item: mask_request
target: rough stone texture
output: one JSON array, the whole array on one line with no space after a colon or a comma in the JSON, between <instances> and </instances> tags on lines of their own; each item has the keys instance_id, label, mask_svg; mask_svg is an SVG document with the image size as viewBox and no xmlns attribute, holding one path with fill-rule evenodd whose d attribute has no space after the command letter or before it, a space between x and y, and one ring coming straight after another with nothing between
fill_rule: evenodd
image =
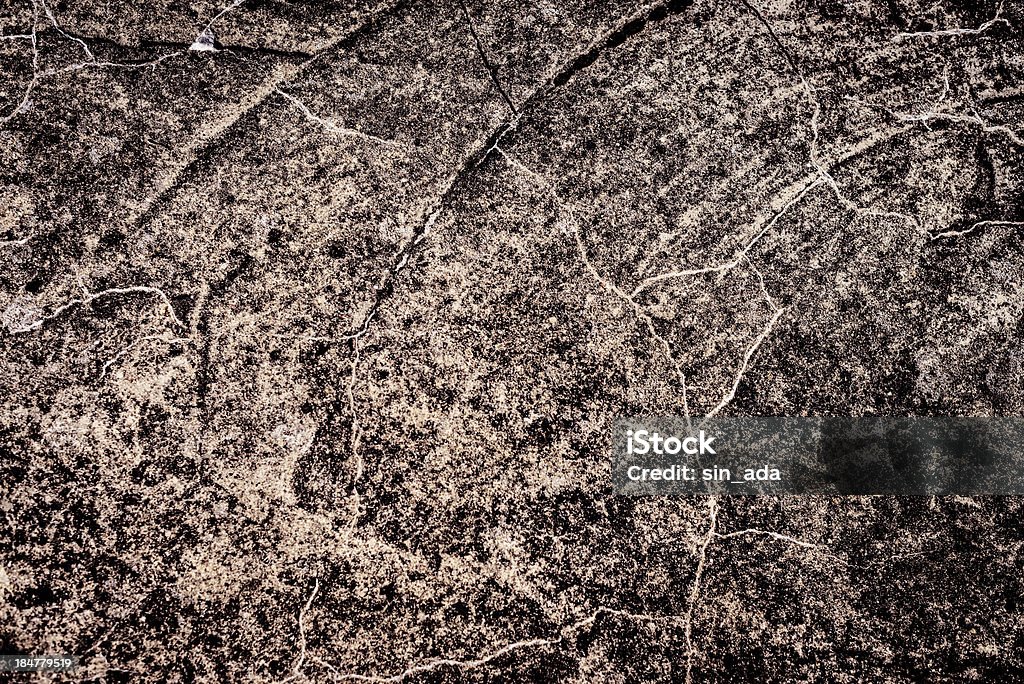
<instances>
[{"instance_id":1,"label":"rough stone texture","mask_svg":"<svg viewBox=\"0 0 1024 684\"><path fill-rule=\"evenodd\" d=\"M81 681L729 682L1020 681L1024 678L1020 501L1011 498L623 499L609 494L609 427L619 415L1020 415L1023 408L1024 11L1019 3L884 0L506 1L170 2L4 0L0 27L0 652L79 654Z\"/></svg>"}]
</instances>

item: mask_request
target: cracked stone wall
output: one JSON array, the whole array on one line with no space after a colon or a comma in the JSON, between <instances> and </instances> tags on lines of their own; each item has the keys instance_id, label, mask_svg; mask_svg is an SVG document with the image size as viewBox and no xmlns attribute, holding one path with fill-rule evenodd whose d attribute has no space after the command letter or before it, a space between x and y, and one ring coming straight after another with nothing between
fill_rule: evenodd
<instances>
[{"instance_id":1,"label":"cracked stone wall","mask_svg":"<svg viewBox=\"0 0 1024 684\"><path fill-rule=\"evenodd\" d=\"M610 426L619 415L1022 415L1024 285L1024 5L1017 1L603 0L196 1L3 0L0 28L0 652L78 654L77 672L23 679L110 682L911 682L1024 681L1020 503L1016 498L620 498L610 494Z\"/></svg>"}]
</instances>

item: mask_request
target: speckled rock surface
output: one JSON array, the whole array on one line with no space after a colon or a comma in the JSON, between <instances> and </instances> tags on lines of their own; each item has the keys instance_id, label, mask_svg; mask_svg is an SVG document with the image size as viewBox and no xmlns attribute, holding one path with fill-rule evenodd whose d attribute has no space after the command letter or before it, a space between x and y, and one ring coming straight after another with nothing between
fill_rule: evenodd
<instances>
[{"instance_id":1,"label":"speckled rock surface","mask_svg":"<svg viewBox=\"0 0 1024 684\"><path fill-rule=\"evenodd\" d=\"M1022 415L1024 313L1024 9L1019 2L791 1L307 1L173 2L4 0L0 29L0 652L77 654L82 667L57 679L116 682L913 682L1022 681L1022 506L1017 498L622 498L610 494L608 447L612 422L621 415Z\"/></svg>"}]
</instances>

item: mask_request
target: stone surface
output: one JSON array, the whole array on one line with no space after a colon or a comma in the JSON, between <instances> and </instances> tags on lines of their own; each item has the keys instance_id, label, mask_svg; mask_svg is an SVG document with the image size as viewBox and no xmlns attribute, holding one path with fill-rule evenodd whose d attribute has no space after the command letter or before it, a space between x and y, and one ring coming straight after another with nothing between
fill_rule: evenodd
<instances>
[{"instance_id":1,"label":"stone surface","mask_svg":"<svg viewBox=\"0 0 1024 684\"><path fill-rule=\"evenodd\" d=\"M0 24L0 652L78 654L80 681L737 682L981 681L1024 671L1020 501L1012 498L620 498L610 494L608 447L613 420L625 415L1021 415L1024 245L1024 12L1018 2L626 1L155 2L7 0Z\"/></svg>"}]
</instances>

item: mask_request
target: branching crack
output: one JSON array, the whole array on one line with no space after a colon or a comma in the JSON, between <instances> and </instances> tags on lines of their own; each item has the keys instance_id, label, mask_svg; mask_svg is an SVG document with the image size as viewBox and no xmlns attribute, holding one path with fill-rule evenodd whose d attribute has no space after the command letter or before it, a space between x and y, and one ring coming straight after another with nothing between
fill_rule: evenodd
<instances>
[{"instance_id":1,"label":"branching crack","mask_svg":"<svg viewBox=\"0 0 1024 684\"><path fill-rule=\"evenodd\" d=\"M762 331L747 349L743 357L741 366L728 393L723 398L712 410L708 412L707 417L714 417L733 400L743 378L749 367L751 359L766 339L777 322L785 312L785 309L777 309Z\"/></svg>"},{"instance_id":2,"label":"branching crack","mask_svg":"<svg viewBox=\"0 0 1024 684\"><path fill-rule=\"evenodd\" d=\"M182 180L195 171L205 169L202 163L225 138L240 125L251 120L254 111L271 96L277 94L278 86L288 80L302 74L322 57L337 48L351 45L372 28L381 17L400 10L409 4L412 0L394 0L374 13L350 31L327 42L311 56L299 65L283 69L271 78L246 101L240 110L234 112L221 123L211 128L211 132L188 149L188 157L157 182L155 192L140 203L140 209L130 222L136 227L146 222L167 195L181 184Z\"/></svg>"},{"instance_id":3,"label":"branching crack","mask_svg":"<svg viewBox=\"0 0 1024 684\"><path fill-rule=\"evenodd\" d=\"M591 43L585 51L567 61L527 97L513 117L495 129L476 150L469 154L449 178L440 194L427 212L425 222L415 229L413 235L400 249L390 270L385 274L368 311L361 322L354 326L353 331L333 339L340 341L354 341L365 335L384 302L393 291L398 275L407 264L412 254L429 233L457 187L497 149L503 138L516 128L523 115L550 93L596 62L605 52L622 44L631 37L641 32L652 22L660 21L689 7L692 0L664 0L641 9Z\"/></svg>"},{"instance_id":4,"label":"branching crack","mask_svg":"<svg viewBox=\"0 0 1024 684\"><path fill-rule=\"evenodd\" d=\"M87 41L81 37L64 29L53 12L44 0L32 0L32 25L30 33L1 37L5 39L25 39L30 41L32 50L33 75L23 94L22 98L8 114L0 118L0 126L4 126L16 116L27 109L31 103L31 96L42 79L52 76L95 68L111 68L134 69L157 66L165 61L185 54L185 50L179 50L153 59L136 62L118 62L102 61L98 59ZM69 40L78 44L85 56L84 61L44 70L40 70L39 59L40 55L38 38L40 18L43 13L54 30ZM242 4L246 0L235 0L232 4L225 8L208 23L204 31L208 31L212 24L224 14Z\"/></svg>"},{"instance_id":5,"label":"branching crack","mask_svg":"<svg viewBox=\"0 0 1024 684\"><path fill-rule=\"evenodd\" d=\"M55 30L56 30L67 38L78 43L87 57L91 61L95 61L95 57L90 48L83 40L64 31L59 24L56 18L44 0L33 0L38 2L43 9Z\"/></svg>"},{"instance_id":6,"label":"branching crack","mask_svg":"<svg viewBox=\"0 0 1024 684\"><path fill-rule=\"evenodd\" d=\"M518 170L547 192L570 218L572 222L573 239L581 261L590 275L607 290L612 293L633 310L637 320L643 323L654 340L660 344L666 359L674 369L681 383L682 409L685 417L689 421L689 404L687 394L687 378L679 363L675 358L670 343L657 332L652 318L635 299L635 294L627 293L615 283L602 275L590 259L587 252L574 206L562 199L551 182L531 169L496 144L495 148L510 165Z\"/></svg>"},{"instance_id":7,"label":"branching crack","mask_svg":"<svg viewBox=\"0 0 1024 684\"><path fill-rule=\"evenodd\" d=\"M992 124L983 118L973 103L968 103L964 106L971 108L971 114L956 111L948 106L944 106L950 91L948 68L943 70L943 92L926 112L916 113L899 111L888 106L870 102L854 96L845 96L844 100L883 112L895 120L912 124L918 123L929 129L929 123L933 121L945 121L957 123L965 123L978 126L986 133L1000 133L1004 135L1013 143L1024 148L1024 140L1019 133L1009 126L1001 124Z\"/></svg>"},{"instance_id":8,"label":"branching crack","mask_svg":"<svg viewBox=\"0 0 1024 684\"><path fill-rule=\"evenodd\" d=\"M764 27L784 57L787 63L798 78L813 111L810 119L811 141L809 153L809 162L820 177L830 188L838 201L848 210L859 215L894 217L907 221L919 230L923 230L918 219L912 216L895 212L887 212L861 206L849 198L842 192L830 171L842 161L838 161L830 166L820 159L819 143L821 138L819 123L822 112L822 106L815 89L789 50L781 40L774 28L761 11L748 0L738 0L750 10Z\"/></svg>"},{"instance_id":9,"label":"branching crack","mask_svg":"<svg viewBox=\"0 0 1024 684\"><path fill-rule=\"evenodd\" d=\"M802 186L798 186L792 197L748 240L736 255L730 260L711 266L686 269L661 274L643 279L630 295L635 297L654 286L664 281L679 278L713 273L726 274L744 262L749 253L764 236L781 219L809 193L826 181L820 177L805 182Z\"/></svg>"}]
</instances>

